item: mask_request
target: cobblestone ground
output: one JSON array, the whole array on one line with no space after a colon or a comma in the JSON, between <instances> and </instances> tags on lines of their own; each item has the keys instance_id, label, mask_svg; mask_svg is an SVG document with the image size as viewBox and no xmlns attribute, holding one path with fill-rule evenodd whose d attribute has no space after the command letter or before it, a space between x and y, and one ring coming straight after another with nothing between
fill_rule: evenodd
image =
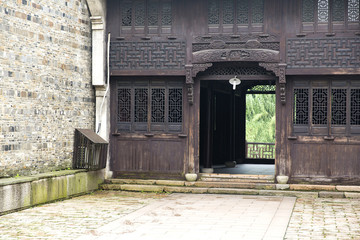
<instances>
[{"instance_id":1,"label":"cobblestone ground","mask_svg":"<svg viewBox=\"0 0 360 240\"><path fill-rule=\"evenodd\" d=\"M55 240L59 239L75 239L80 236L123 216L135 211L155 201L166 196L165 194L145 193L113 192L109 191L99 191L92 194L74 198L65 201L57 202L36 207L22 211L6 215L0 217L0 240L49 239Z\"/></svg>"},{"instance_id":2,"label":"cobblestone ground","mask_svg":"<svg viewBox=\"0 0 360 240\"><path fill-rule=\"evenodd\" d=\"M59 202L44 205L0 217L0 240L47 239L75 239L86 234L92 233L96 229L138 210L148 205L168 196L165 194L100 191L95 193ZM284 239L360 239L360 200L354 199L341 199L319 198L315 199L299 198L296 202Z\"/></svg>"},{"instance_id":3,"label":"cobblestone ground","mask_svg":"<svg viewBox=\"0 0 360 240\"><path fill-rule=\"evenodd\" d=\"M284 239L354 239L360 239L360 200L354 199L334 199L320 198L314 199L298 198L293 211L293 213Z\"/></svg>"}]
</instances>

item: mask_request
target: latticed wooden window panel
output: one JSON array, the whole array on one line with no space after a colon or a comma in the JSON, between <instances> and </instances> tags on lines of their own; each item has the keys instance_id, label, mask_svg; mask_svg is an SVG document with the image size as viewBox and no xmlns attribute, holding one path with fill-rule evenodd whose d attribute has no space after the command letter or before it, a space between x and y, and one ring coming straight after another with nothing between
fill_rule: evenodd
<instances>
[{"instance_id":1,"label":"latticed wooden window panel","mask_svg":"<svg viewBox=\"0 0 360 240\"><path fill-rule=\"evenodd\" d=\"M118 91L118 115L117 121L120 122L131 122L131 89L127 88L119 88Z\"/></svg>"},{"instance_id":2,"label":"latticed wooden window panel","mask_svg":"<svg viewBox=\"0 0 360 240\"><path fill-rule=\"evenodd\" d=\"M238 24L238 25L251 23L262 24L264 20L264 0L222 0L224 1L216 0L208 0L208 24L212 25L221 24Z\"/></svg>"},{"instance_id":3,"label":"latticed wooden window panel","mask_svg":"<svg viewBox=\"0 0 360 240\"><path fill-rule=\"evenodd\" d=\"M118 81L117 86L117 121L117 132L153 132L176 133L182 132L183 112L183 90L181 82L173 81L138 81L128 82Z\"/></svg>"},{"instance_id":4,"label":"latticed wooden window panel","mask_svg":"<svg viewBox=\"0 0 360 240\"><path fill-rule=\"evenodd\" d=\"M360 11L360 7L359 0L348 0L348 21L351 22L356 22L360 21L359 17Z\"/></svg>"},{"instance_id":5,"label":"latticed wooden window panel","mask_svg":"<svg viewBox=\"0 0 360 240\"><path fill-rule=\"evenodd\" d=\"M328 90L326 89L313 89L312 93L313 95L312 102L313 100L312 119L312 123L315 124L323 125L327 124L328 101Z\"/></svg>"},{"instance_id":6,"label":"latticed wooden window panel","mask_svg":"<svg viewBox=\"0 0 360 240\"><path fill-rule=\"evenodd\" d=\"M122 27L130 27L161 26L172 26L172 7L171 0L137 0L133 1L129 0L121 0L120 4L121 24Z\"/></svg>"},{"instance_id":7,"label":"latticed wooden window panel","mask_svg":"<svg viewBox=\"0 0 360 240\"><path fill-rule=\"evenodd\" d=\"M156 123L161 123L165 122L165 88L155 88L157 89L152 89L151 104L151 122Z\"/></svg>"},{"instance_id":8,"label":"latticed wooden window panel","mask_svg":"<svg viewBox=\"0 0 360 240\"><path fill-rule=\"evenodd\" d=\"M316 82L308 81L296 81L294 85L299 84L304 86L300 88L296 87L293 88L294 99L293 104L293 120L294 132L298 134L330 135L353 134L360 134L360 88L354 88L353 85L358 86L358 81L320 81ZM321 88L317 87L320 83Z\"/></svg>"},{"instance_id":9,"label":"latticed wooden window panel","mask_svg":"<svg viewBox=\"0 0 360 240\"><path fill-rule=\"evenodd\" d=\"M303 124L307 125L309 122L309 90L307 89L294 89L294 124L298 124L303 125Z\"/></svg>"},{"instance_id":10,"label":"latticed wooden window panel","mask_svg":"<svg viewBox=\"0 0 360 240\"><path fill-rule=\"evenodd\" d=\"M360 89L351 89L351 125L360 125Z\"/></svg>"},{"instance_id":11,"label":"latticed wooden window panel","mask_svg":"<svg viewBox=\"0 0 360 240\"><path fill-rule=\"evenodd\" d=\"M325 23L329 22L330 18L330 9L332 17L331 21L337 22L341 22L345 21L345 19L349 22L359 22L359 15L360 11L359 4L359 0L303 0L302 5L302 22L312 22ZM345 17L347 14L347 20ZM314 17L317 16L317 18Z\"/></svg>"},{"instance_id":12,"label":"latticed wooden window panel","mask_svg":"<svg viewBox=\"0 0 360 240\"><path fill-rule=\"evenodd\" d=\"M332 124L337 125L346 125L346 118L347 114L346 107L347 89L332 89L331 110L332 120Z\"/></svg>"}]
</instances>

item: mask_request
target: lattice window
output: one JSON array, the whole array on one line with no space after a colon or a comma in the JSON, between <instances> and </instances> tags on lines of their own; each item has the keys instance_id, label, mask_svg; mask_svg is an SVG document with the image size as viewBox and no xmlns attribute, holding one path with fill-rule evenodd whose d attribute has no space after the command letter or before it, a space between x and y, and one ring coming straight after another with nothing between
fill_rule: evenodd
<instances>
[{"instance_id":1,"label":"lattice window","mask_svg":"<svg viewBox=\"0 0 360 240\"><path fill-rule=\"evenodd\" d=\"M159 4L157 0L151 0L153 1L149 1L148 10L148 25L151 26L157 26L158 24L158 19L159 15L158 11L159 7Z\"/></svg>"},{"instance_id":2,"label":"lattice window","mask_svg":"<svg viewBox=\"0 0 360 240\"><path fill-rule=\"evenodd\" d=\"M255 23L263 23L264 1L265 0L252 0L252 22Z\"/></svg>"},{"instance_id":3,"label":"lattice window","mask_svg":"<svg viewBox=\"0 0 360 240\"><path fill-rule=\"evenodd\" d=\"M223 0L223 23L226 24L233 24L234 22L234 4L233 0Z\"/></svg>"},{"instance_id":4,"label":"lattice window","mask_svg":"<svg viewBox=\"0 0 360 240\"><path fill-rule=\"evenodd\" d=\"M312 117L313 115L312 122L313 124L317 124L322 125L327 124L327 119L328 103L327 105L328 97L328 90L326 89L313 89L313 106Z\"/></svg>"},{"instance_id":5,"label":"lattice window","mask_svg":"<svg viewBox=\"0 0 360 240\"><path fill-rule=\"evenodd\" d=\"M360 125L360 89L351 89L351 94L350 92L351 98L351 111L350 109L351 114L350 119L351 119L350 124L353 125Z\"/></svg>"},{"instance_id":6,"label":"lattice window","mask_svg":"<svg viewBox=\"0 0 360 240\"><path fill-rule=\"evenodd\" d=\"M127 88L119 88L118 91L118 122L131 122L131 89Z\"/></svg>"},{"instance_id":7,"label":"lattice window","mask_svg":"<svg viewBox=\"0 0 360 240\"><path fill-rule=\"evenodd\" d=\"M316 23L314 24L321 23L337 22L337 23L346 21L351 22L359 22L359 13L360 9L359 5L359 0L302 0L302 21L305 23ZM331 12L331 20L330 17L330 10Z\"/></svg>"},{"instance_id":8,"label":"lattice window","mask_svg":"<svg viewBox=\"0 0 360 240\"><path fill-rule=\"evenodd\" d=\"M157 89L152 89L151 104L151 122L156 123L163 123L165 120L165 88L155 88Z\"/></svg>"},{"instance_id":9,"label":"lattice window","mask_svg":"<svg viewBox=\"0 0 360 240\"><path fill-rule=\"evenodd\" d=\"M317 10L318 16L318 22L322 23L327 22L328 22L329 14L329 4L328 0L318 0L318 12Z\"/></svg>"},{"instance_id":10,"label":"lattice window","mask_svg":"<svg viewBox=\"0 0 360 240\"><path fill-rule=\"evenodd\" d=\"M309 124L309 89L294 89L294 124L305 125Z\"/></svg>"},{"instance_id":11,"label":"lattice window","mask_svg":"<svg viewBox=\"0 0 360 240\"><path fill-rule=\"evenodd\" d=\"M295 134L326 135L360 135L360 88L352 88L352 84L358 84L357 81L352 80L344 81L341 80L325 81L318 80L314 81L294 81L294 99L293 112L294 116L293 121L293 130Z\"/></svg>"},{"instance_id":12,"label":"lattice window","mask_svg":"<svg viewBox=\"0 0 360 240\"><path fill-rule=\"evenodd\" d=\"M220 22L220 13L219 4L217 0L209 0L208 9L208 23L211 24L219 24Z\"/></svg>"},{"instance_id":13,"label":"lattice window","mask_svg":"<svg viewBox=\"0 0 360 240\"><path fill-rule=\"evenodd\" d=\"M163 2L162 5L162 23L163 26L168 26L172 25L172 7L171 2Z\"/></svg>"},{"instance_id":14,"label":"lattice window","mask_svg":"<svg viewBox=\"0 0 360 240\"><path fill-rule=\"evenodd\" d=\"M346 103L347 93L347 89L333 89L331 90L332 94L331 111L332 119L331 123L335 125L346 125Z\"/></svg>"},{"instance_id":15,"label":"lattice window","mask_svg":"<svg viewBox=\"0 0 360 240\"><path fill-rule=\"evenodd\" d=\"M169 123L182 123L182 100L183 102L182 89L180 88L173 88L169 89L169 104L168 119Z\"/></svg>"},{"instance_id":16,"label":"lattice window","mask_svg":"<svg viewBox=\"0 0 360 240\"><path fill-rule=\"evenodd\" d=\"M117 115L116 113L117 129L118 132L154 132L177 133L182 132L183 110L183 88L178 86L182 86L182 83L177 81L153 81L134 81L130 82L118 81L117 86Z\"/></svg>"},{"instance_id":17,"label":"lattice window","mask_svg":"<svg viewBox=\"0 0 360 240\"><path fill-rule=\"evenodd\" d=\"M140 88L135 88L135 122L147 122L148 114L148 89Z\"/></svg>"},{"instance_id":18,"label":"lattice window","mask_svg":"<svg viewBox=\"0 0 360 240\"><path fill-rule=\"evenodd\" d=\"M131 1L123 1L122 4L121 8L122 22L122 26L132 26L132 5Z\"/></svg>"},{"instance_id":19,"label":"lattice window","mask_svg":"<svg viewBox=\"0 0 360 240\"><path fill-rule=\"evenodd\" d=\"M344 21L345 17L345 9L344 0L332 0L332 21Z\"/></svg>"},{"instance_id":20,"label":"lattice window","mask_svg":"<svg viewBox=\"0 0 360 240\"><path fill-rule=\"evenodd\" d=\"M136 0L132 1L126 0L122 0L120 4L121 22L121 27L135 27L138 29L144 28L144 30L146 26L156 27L167 26L167 27L172 25L172 7L171 0Z\"/></svg>"},{"instance_id":21,"label":"lattice window","mask_svg":"<svg viewBox=\"0 0 360 240\"><path fill-rule=\"evenodd\" d=\"M302 21L305 22L314 22L314 14L315 4L315 0L303 0L302 5Z\"/></svg>"},{"instance_id":22,"label":"lattice window","mask_svg":"<svg viewBox=\"0 0 360 240\"><path fill-rule=\"evenodd\" d=\"M237 5L236 9L237 13L237 24L248 24L249 22L248 16L249 10L249 2L246 0L237 0L236 6Z\"/></svg>"},{"instance_id":23,"label":"lattice window","mask_svg":"<svg viewBox=\"0 0 360 240\"><path fill-rule=\"evenodd\" d=\"M359 0L348 0L348 21L351 22L358 22L359 20L359 15L360 7Z\"/></svg>"},{"instance_id":24,"label":"lattice window","mask_svg":"<svg viewBox=\"0 0 360 240\"><path fill-rule=\"evenodd\" d=\"M221 1L217 0L208 0L208 25L217 25L221 24L228 25L236 24L240 25L255 24L262 24L264 20L264 0L225 0Z\"/></svg>"}]
</instances>

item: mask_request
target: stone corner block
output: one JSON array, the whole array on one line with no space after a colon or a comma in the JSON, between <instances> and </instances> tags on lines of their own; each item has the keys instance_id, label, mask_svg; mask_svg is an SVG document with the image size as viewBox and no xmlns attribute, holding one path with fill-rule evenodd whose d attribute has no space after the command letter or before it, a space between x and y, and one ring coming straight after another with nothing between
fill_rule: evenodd
<instances>
[{"instance_id":1,"label":"stone corner block","mask_svg":"<svg viewBox=\"0 0 360 240\"><path fill-rule=\"evenodd\" d=\"M344 194L346 198L349 198L360 199L360 193L356 192L345 192Z\"/></svg>"},{"instance_id":2,"label":"stone corner block","mask_svg":"<svg viewBox=\"0 0 360 240\"><path fill-rule=\"evenodd\" d=\"M147 185L134 185L126 184L128 185L123 185L121 186L121 190L125 191L129 191L148 192L162 192L164 191L164 187L163 186Z\"/></svg>"},{"instance_id":3,"label":"stone corner block","mask_svg":"<svg viewBox=\"0 0 360 240\"><path fill-rule=\"evenodd\" d=\"M336 190L340 191L353 192L360 192L360 186L336 186Z\"/></svg>"},{"instance_id":4,"label":"stone corner block","mask_svg":"<svg viewBox=\"0 0 360 240\"><path fill-rule=\"evenodd\" d=\"M155 184L158 185L174 186L185 186L185 181L181 181L167 180L156 180Z\"/></svg>"},{"instance_id":5,"label":"stone corner block","mask_svg":"<svg viewBox=\"0 0 360 240\"><path fill-rule=\"evenodd\" d=\"M276 184L276 190L286 190L290 188L290 185L288 184Z\"/></svg>"},{"instance_id":6,"label":"stone corner block","mask_svg":"<svg viewBox=\"0 0 360 240\"><path fill-rule=\"evenodd\" d=\"M323 191L319 192L319 197L322 198L343 198L345 197L344 192L332 192Z\"/></svg>"}]
</instances>

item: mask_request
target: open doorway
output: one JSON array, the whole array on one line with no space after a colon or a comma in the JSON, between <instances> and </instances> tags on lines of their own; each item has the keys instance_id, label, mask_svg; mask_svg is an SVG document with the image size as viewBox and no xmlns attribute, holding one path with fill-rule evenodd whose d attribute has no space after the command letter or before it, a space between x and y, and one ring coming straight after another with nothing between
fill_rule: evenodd
<instances>
[{"instance_id":1,"label":"open doorway","mask_svg":"<svg viewBox=\"0 0 360 240\"><path fill-rule=\"evenodd\" d=\"M229 174L264 175L275 175L275 80L245 80L233 90L233 86L226 80L201 80L200 107L200 168L202 172L209 172Z\"/></svg>"}]
</instances>

